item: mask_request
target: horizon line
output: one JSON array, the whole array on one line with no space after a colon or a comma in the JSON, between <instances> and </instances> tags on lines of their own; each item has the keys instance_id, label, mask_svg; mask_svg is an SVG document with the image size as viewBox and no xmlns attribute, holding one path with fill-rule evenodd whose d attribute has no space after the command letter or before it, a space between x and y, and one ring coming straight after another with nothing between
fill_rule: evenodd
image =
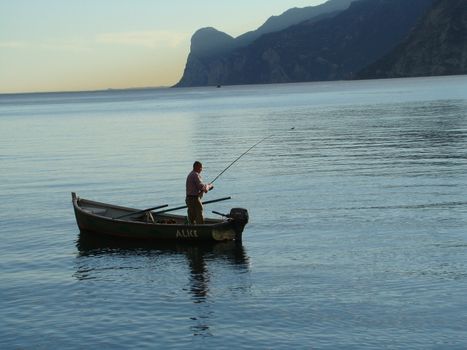
<instances>
[{"instance_id":1,"label":"horizon line","mask_svg":"<svg viewBox=\"0 0 467 350\"><path fill-rule=\"evenodd\" d=\"M118 91L141 90L171 89L174 86L148 86L146 87L138 87L116 88L110 88L83 90L65 90L35 91L13 92L0 92L0 96L5 95L18 95L39 94L58 94L62 93L64 94L69 93L67 94L74 93L94 93L103 92Z\"/></svg>"}]
</instances>

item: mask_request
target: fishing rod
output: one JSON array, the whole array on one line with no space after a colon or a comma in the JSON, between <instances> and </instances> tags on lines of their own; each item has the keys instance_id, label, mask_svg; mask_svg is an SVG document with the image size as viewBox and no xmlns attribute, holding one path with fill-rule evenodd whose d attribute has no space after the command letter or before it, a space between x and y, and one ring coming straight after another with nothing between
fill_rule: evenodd
<instances>
[{"instance_id":1,"label":"fishing rod","mask_svg":"<svg viewBox=\"0 0 467 350\"><path fill-rule=\"evenodd\" d=\"M267 139L273 136L274 135L269 135L258 142L252 146L246 151L243 153L232 162L220 173L210 182L211 184L215 181L225 172L233 165L251 150L258 145Z\"/></svg>"},{"instance_id":2,"label":"fishing rod","mask_svg":"<svg viewBox=\"0 0 467 350\"><path fill-rule=\"evenodd\" d=\"M258 142L252 146L238 157L232 162L221 172L210 182L211 184L215 181L224 173L233 165L250 151L255 147L267 139L275 135L273 134L270 135L262 139ZM289 130L293 130L296 128L294 127L293 127Z\"/></svg>"}]
</instances>

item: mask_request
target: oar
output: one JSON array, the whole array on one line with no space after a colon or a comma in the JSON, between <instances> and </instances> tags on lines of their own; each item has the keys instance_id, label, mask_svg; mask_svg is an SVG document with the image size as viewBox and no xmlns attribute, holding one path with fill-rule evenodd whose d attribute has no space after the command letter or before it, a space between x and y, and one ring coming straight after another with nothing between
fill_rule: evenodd
<instances>
[{"instance_id":1,"label":"oar","mask_svg":"<svg viewBox=\"0 0 467 350\"><path fill-rule=\"evenodd\" d=\"M165 210L156 212L152 213L154 214L160 214L165 213L182 209L187 208L186 204L185 206L182 206ZM219 199L202 202L203 205L209 204L222 201L231 199L231 197L225 197Z\"/></svg>"},{"instance_id":2,"label":"oar","mask_svg":"<svg viewBox=\"0 0 467 350\"><path fill-rule=\"evenodd\" d=\"M213 213L220 216L228 218L229 216L228 214L224 214L216 211L212 211L212 213Z\"/></svg>"},{"instance_id":3,"label":"oar","mask_svg":"<svg viewBox=\"0 0 467 350\"><path fill-rule=\"evenodd\" d=\"M150 211L157 209L159 209L169 206L166 204L164 205L157 206L155 207L149 208L142 210L130 213L114 218L115 219L120 219L125 217L142 213Z\"/></svg>"}]
</instances>

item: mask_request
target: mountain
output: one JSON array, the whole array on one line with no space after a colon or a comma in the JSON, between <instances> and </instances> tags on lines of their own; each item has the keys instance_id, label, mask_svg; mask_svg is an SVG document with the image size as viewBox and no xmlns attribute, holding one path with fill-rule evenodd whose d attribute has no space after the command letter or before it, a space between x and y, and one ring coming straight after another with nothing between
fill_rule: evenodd
<instances>
[{"instance_id":1,"label":"mountain","mask_svg":"<svg viewBox=\"0 0 467 350\"><path fill-rule=\"evenodd\" d=\"M263 34L255 40L247 45L224 50L218 50L215 54L202 55L193 52L193 44L182 79L176 86L194 86L269 83L348 79L354 78L356 73L394 49L407 35L432 4L433 0L362 0L352 2L348 8L342 11L321 13L314 17L281 30Z\"/></svg>"},{"instance_id":2,"label":"mountain","mask_svg":"<svg viewBox=\"0 0 467 350\"><path fill-rule=\"evenodd\" d=\"M225 53L250 44L255 40L265 34L282 30L306 20L318 20L335 14L348 8L352 2L357 0L330 0L323 4L301 8L296 8L290 9L278 16L272 16L261 26L255 30L246 33L234 39L229 35L211 27L202 28L195 32L192 37L190 54L192 59L218 54Z\"/></svg>"},{"instance_id":3,"label":"mountain","mask_svg":"<svg viewBox=\"0 0 467 350\"><path fill-rule=\"evenodd\" d=\"M437 0L429 12L423 18L420 23L404 42L386 56L365 69L359 74L359 78L384 78L462 74L467 74L467 0Z\"/></svg>"},{"instance_id":4,"label":"mountain","mask_svg":"<svg viewBox=\"0 0 467 350\"><path fill-rule=\"evenodd\" d=\"M191 40L191 45L190 54L199 57L203 57L210 56L230 51L234 45L234 38L225 33L219 31L211 27L199 29L192 37Z\"/></svg>"},{"instance_id":5,"label":"mountain","mask_svg":"<svg viewBox=\"0 0 467 350\"><path fill-rule=\"evenodd\" d=\"M271 16L264 24L254 31L248 32L240 36L235 39L236 47L246 46L263 35L266 34L283 30L293 25L295 25L307 20L313 21L317 21L324 18L332 16L348 8L352 2L357 0L330 0L320 5L307 7L303 8L293 8L286 11L282 14L278 16Z\"/></svg>"}]
</instances>

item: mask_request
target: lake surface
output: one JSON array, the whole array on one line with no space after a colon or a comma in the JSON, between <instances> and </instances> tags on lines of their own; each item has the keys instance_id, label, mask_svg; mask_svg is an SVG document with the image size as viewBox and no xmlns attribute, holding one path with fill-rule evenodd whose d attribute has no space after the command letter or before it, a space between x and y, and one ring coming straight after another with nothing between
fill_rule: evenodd
<instances>
[{"instance_id":1,"label":"lake surface","mask_svg":"<svg viewBox=\"0 0 467 350\"><path fill-rule=\"evenodd\" d=\"M0 348L5 349L156 349L179 348L202 349L467 349L467 76L237 87L0 95L0 311ZM232 200L205 206L205 211L227 212L232 207L248 208L250 215L242 246L222 244L208 246L100 244L80 234L73 215L70 192L75 191L80 197L142 209L162 204L183 205L185 178L196 158L204 163L203 177L208 182L256 142L271 135L216 180L215 189L204 198L208 200L232 195Z\"/></svg>"}]
</instances>

